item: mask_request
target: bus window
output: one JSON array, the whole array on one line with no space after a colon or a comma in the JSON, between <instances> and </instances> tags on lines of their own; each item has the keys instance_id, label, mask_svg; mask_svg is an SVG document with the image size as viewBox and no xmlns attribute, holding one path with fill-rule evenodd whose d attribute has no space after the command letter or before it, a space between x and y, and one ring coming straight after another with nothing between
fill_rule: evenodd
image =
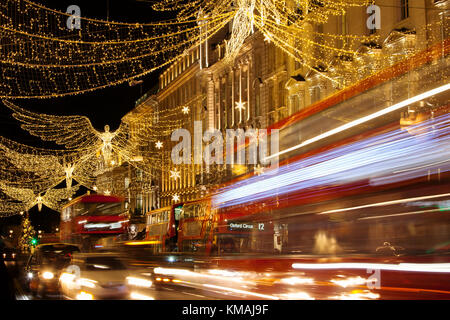
<instances>
[{"instance_id":1,"label":"bus window","mask_svg":"<svg viewBox=\"0 0 450 320\"><path fill-rule=\"evenodd\" d=\"M176 221L179 221L180 219L180 218L182 211L182 206L177 206L179 207L174 208L174 214L175 212L174 216Z\"/></svg>"},{"instance_id":2,"label":"bus window","mask_svg":"<svg viewBox=\"0 0 450 320\"><path fill-rule=\"evenodd\" d=\"M199 206L199 216L205 216L206 214L206 207L204 206Z\"/></svg>"}]
</instances>

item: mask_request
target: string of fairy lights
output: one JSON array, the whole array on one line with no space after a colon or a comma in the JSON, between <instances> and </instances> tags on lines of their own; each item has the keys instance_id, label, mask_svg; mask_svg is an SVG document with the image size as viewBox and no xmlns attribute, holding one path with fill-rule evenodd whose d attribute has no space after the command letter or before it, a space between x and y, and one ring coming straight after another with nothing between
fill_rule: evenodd
<instances>
[{"instance_id":1,"label":"string of fairy lights","mask_svg":"<svg viewBox=\"0 0 450 320\"><path fill-rule=\"evenodd\" d=\"M229 25L231 28L225 49L225 62L233 63L245 41L252 33L259 32L269 42L309 70L314 71L320 66L331 71L336 57L362 58L373 53L356 50L359 44L377 42L378 35L358 35L323 31L321 27L335 17L343 17L351 9L371 5L373 0L331 0L327 1L309 0L161 0L152 4L152 10L175 13L175 19L145 23L127 23L79 17L81 29L67 28L67 21L75 18L71 14L55 10L29 0L2 0L0 6L0 97L24 130L37 137L64 146L64 150L41 149L28 146L0 137L0 215L17 214L18 210L27 210L35 205L56 208L77 191L80 185L95 190L97 178L104 173L126 162L151 178L158 170L175 180L180 179L184 168L168 166L163 143L174 129L182 128L188 123L190 108L206 98L201 95L184 104L151 110L151 119L134 123L123 120L118 129L112 132L107 125L102 132L95 129L86 116L58 116L32 112L16 103L16 99L52 98L85 93L132 81L172 64L192 48L200 47ZM346 86L346 79L340 73L319 73L324 78L341 87ZM359 66L346 64L346 74L357 73ZM64 181L66 188L56 189ZM383 52L377 58L383 60Z\"/></svg>"},{"instance_id":2,"label":"string of fairy lights","mask_svg":"<svg viewBox=\"0 0 450 320\"><path fill-rule=\"evenodd\" d=\"M160 1L152 5L154 10L177 12L177 19L152 23L122 23L80 17L82 29L78 31L67 29L67 20L71 18L70 14L56 11L27 0L7 0L0 4L0 33L3 39L0 49L0 62L3 81L0 87L0 98L48 98L82 93L119 84L147 74L172 63L185 50L206 41L233 20L232 33L226 49L228 58L232 59L237 53L248 35L258 29L264 34L276 39L276 44L292 51L290 47L283 44L286 38L312 42L316 46L320 45L325 50L352 53L336 46L336 39L349 38L345 35L333 35L333 40L321 44L324 38L309 40L304 26L311 23L326 23L331 16L343 15L349 8L366 5L372 1L364 0L347 0L319 1L301 0L289 1L267 0L237 0ZM364 36L354 36L355 41L371 40Z\"/></svg>"}]
</instances>

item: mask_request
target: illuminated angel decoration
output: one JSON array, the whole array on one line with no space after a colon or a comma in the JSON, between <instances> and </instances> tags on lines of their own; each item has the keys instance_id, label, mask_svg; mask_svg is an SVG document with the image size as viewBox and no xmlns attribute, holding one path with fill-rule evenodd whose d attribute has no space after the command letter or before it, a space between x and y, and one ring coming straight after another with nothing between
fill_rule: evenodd
<instances>
[{"instance_id":1,"label":"illuminated angel decoration","mask_svg":"<svg viewBox=\"0 0 450 320\"><path fill-rule=\"evenodd\" d=\"M107 124L104 132L97 131L92 125L90 121L87 117L78 115L68 116L60 116L37 113L32 112L22 108L8 101L3 101L6 106L14 111L13 117L22 123L21 127L33 135L47 141L53 141L58 144L63 145L70 150L83 151L85 153L100 153L107 164L111 162L113 152L125 158L127 158L132 152L136 152L137 145L136 138L130 139L130 129L127 123L122 122L117 130L112 132ZM69 185L72 168L69 167L64 169L67 174Z\"/></svg>"},{"instance_id":2,"label":"illuminated angel decoration","mask_svg":"<svg viewBox=\"0 0 450 320\"><path fill-rule=\"evenodd\" d=\"M83 162L83 167L89 160L94 167L97 160L93 159L93 155L101 156L105 167L110 167L123 162L127 162L147 172L151 172L150 167L157 167L159 158L150 154L143 158L139 147L148 145L152 140L163 132L169 132L182 126L182 121L169 121L168 115L160 114L160 123L155 124L151 121L139 123L139 130L132 133L128 122L122 121L118 129L110 132L110 127L106 124L104 133L96 130L87 117L78 115L68 116L60 116L37 113L24 109L7 100L3 100L4 105L13 110L13 117L22 123L21 127L29 133L46 141L51 141L64 146L71 152L77 152L81 158L78 162ZM65 173L67 183L69 187L72 177L76 176L76 167L77 163L67 162L62 169ZM164 122L167 122L163 130Z\"/></svg>"},{"instance_id":3,"label":"illuminated angel decoration","mask_svg":"<svg viewBox=\"0 0 450 320\"><path fill-rule=\"evenodd\" d=\"M3 164L0 173L0 181L5 181L8 185L13 186L33 185L37 189L44 190L57 185L61 182L65 180L67 189L71 188L73 179L88 188L92 188L95 181L95 171L98 170L98 162L94 153L87 150L76 151L58 150L52 150L30 147L2 137L0 137L0 160Z\"/></svg>"},{"instance_id":4,"label":"illuminated angel decoration","mask_svg":"<svg viewBox=\"0 0 450 320\"><path fill-rule=\"evenodd\" d=\"M245 40L254 30L254 20L255 0L237 0L237 6L238 8L235 15L233 20L232 33L230 40L227 42L226 53L226 59L231 62L235 57L237 55Z\"/></svg>"},{"instance_id":5,"label":"illuminated angel decoration","mask_svg":"<svg viewBox=\"0 0 450 320\"><path fill-rule=\"evenodd\" d=\"M94 147L108 152L112 151L114 147L125 148L127 144L128 127L125 123L121 123L120 127L114 132L110 132L108 124L105 127L105 132L100 132L95 129L88 118L84 116L75 115L71 116L58 116L32 112L22 108L4 99L3 103L9 108L14 111L13 117L22 123L21 127L33 135L47 141L53 141L60 145L64 145L67 149L86 150Z\"/></svg>"},{"instance_id":6,"label":"illuminated angel decoration","mask_svg":"<svg viewBox=\"0 0 450 320\"><path fill-rule=\"evenodd\" d=\"M63 203L69 198L73 196L79 189L79 185L72 187L69 189L64 188L60 189L49 189L42 195L41 193L37 194L32 189L26 188L18 188L9 186L3 183L0 183L0 187L3 192L4 193L11 198L22 203L24 210L28 210L37 205L39 212L42 210L42 206L44 205L56 211L60 210Z\"/></svg>"}]
</instances>

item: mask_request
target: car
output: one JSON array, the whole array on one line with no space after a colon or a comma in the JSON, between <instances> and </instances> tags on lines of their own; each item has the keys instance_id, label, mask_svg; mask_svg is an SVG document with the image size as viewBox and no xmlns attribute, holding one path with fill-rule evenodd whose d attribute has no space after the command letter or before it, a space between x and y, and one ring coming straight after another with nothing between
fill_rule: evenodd
<instances>
[{"instance_id":1,"label":"car","mask_svg":"<svg viewBox=\"0 0 450 320\"><path fill-rule=\"evenodd\" d=\"M67 299L89 300L93 299L100 300L130 299L131 291L135 286L146 287L150 287L152 283L150 280L146 280L139 277L133 277L129 269L119 256L115 253L82 253L73 255L71 263L60 276L60 285L63 296Z\"/></svg>"},{"instance_id":2,"label":"car","mask_svg":"<svg viewBox=\"0 0 450 320\"><path fill-rule=\"evenodd\" d=\"M25 282L34 297L38 295L42 298L46 298L50 294L59 295L59 276L63 269L70 264L72 254L80 251L79 247L71 244L61 243L50 243L37 246L29 258L25 268Z\"/></svg>"}]
</instances>

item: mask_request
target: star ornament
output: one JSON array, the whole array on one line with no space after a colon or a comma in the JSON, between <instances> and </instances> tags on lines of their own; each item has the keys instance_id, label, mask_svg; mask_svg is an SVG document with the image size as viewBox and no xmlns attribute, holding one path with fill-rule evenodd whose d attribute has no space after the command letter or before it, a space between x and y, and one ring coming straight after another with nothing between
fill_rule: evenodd
<instances>
[{"instance_id":1,"label":"star ornament","mask_svg":"<svg viewBox=\"0 0 450 320\"><path fill-rule=\"evenodd\" d=\"M237 104L236 105L235 109L242 110L246 109L245 108L245 102L239 101L235 103Z\"/></svg>"},{"instance_id":2,"label":"star ornament","mask_svg":"<svg viewBox=\"0 0 450 320\"><path fill-rule=\"evenodd\" d=\"M190 107L186 106L182 108L182 112L185 114L188 114L190 109L188 108Z\"/></svg>"},{"instance_id":3,"label":"star ornament","mask_svg":"<svg viewBox=\"0 0 450 320\"><path fill-rule=\"evenodd\" d=\"M177 178L181 178L180 172L176 170L171 171L173 170L171 170L170 173L170 178L177 179Z\"/></svg>"},{"instance_id":4,"label":"star ornament","mask_svg":"<svg viewBox=\"0 0 450 320\"><path fill-rule=\"evenodd\" d=\"M172 200L176 202L177 202L181 199L180 198L178 194L174 194L176 195L173 195Z\"/></svg>"},{"instance_id":5,"label":"star ornament","mask_svg":"<svg viewBox=\"0 0 450 320\"><path fill-rule=\"evenodd\" d=\"M157 141L155 144L155 145L157 149L161 149L163 147L163 143L161 141Z\"/></svg>"},{"instance_id":6,"label":"star ornament","mask_svg":"<svg viewBox=\"0 0 450 320\"><path fill-rule=\"evenodd\" d=\"M256 173L258 176L264 173L264 167L261 167L258 163L258 166L254 168L255 175Z\"/></svg>"}]
</instances>

